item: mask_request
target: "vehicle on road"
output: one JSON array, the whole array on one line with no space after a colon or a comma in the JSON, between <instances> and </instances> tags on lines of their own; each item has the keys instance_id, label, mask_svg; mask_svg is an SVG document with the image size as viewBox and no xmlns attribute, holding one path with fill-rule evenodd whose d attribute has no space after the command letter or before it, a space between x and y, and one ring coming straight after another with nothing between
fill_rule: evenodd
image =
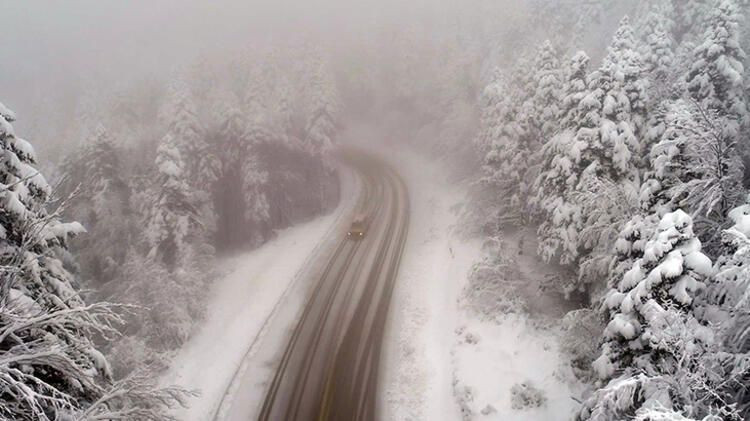
<instances>
[{"instance_id":1,"label":"vehicle on road","mask_svg":"<svg viewBox=\"0 0 750 421\"><path fill-rule=\"evenodd\" d=\"M350 228L347 234L348 238L353 239L360 239L364 238L366 230L366 217L363 215L357 215L353 220Z\"/></svg>"}]
</instances>

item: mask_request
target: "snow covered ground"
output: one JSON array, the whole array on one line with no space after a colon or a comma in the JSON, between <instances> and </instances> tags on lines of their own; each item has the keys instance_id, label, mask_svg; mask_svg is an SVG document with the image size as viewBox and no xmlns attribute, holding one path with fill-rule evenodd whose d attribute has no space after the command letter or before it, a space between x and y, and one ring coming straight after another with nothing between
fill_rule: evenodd
<instances>
[{"instance_id":1,"label":"snow covered ground","mask_svg":"<svg viewBox=\"0 0 750 421\"><path fill-rule=\"evenodd\" d=\"M570 419L578 404L571 398L579 394L567 383L573 376L563 367L554 329L541 328L524 316L509 315L497 321L481 320L463 315L453 349L454 357L453 362L455 391L463 410L465 420L556 421ZM540 390L543 401L539 407L533 405L526 407L518 401L514 404L514 388L522 385ZM522 400L524 395L520 394L516 397Z\"/></svg>"},{"instance_id":2,"label":"snow covered ground","mask_svg":"<svg viewBox=\"0 0 750 421\"><path fill-rule=\"evenodd\" d=\"M443 167L412 154L402 154L396 161L409 186L413 213L409 236L393 299L385 343L380 405L382 418L391 421L432 420L533 420L538 421L566 419L576 405L571 396L577 396L575 386L569 386L558 348L555 324L529 320L526 316L509 316L490 318L479 318L462 305L462 292L472 265L483 257L480 239L465 239L454 231L458 216L456 210L465 198L465 188L447 183ZM529 384L542 390L546 401L541 407L530 409L514 409L511 398L511 387L520 383ZM540 275L537 260L532 253L525 253L520 263L522 274L533 276Z\"/></svg>"},{"instance_id":3,"label":"snow covered ground","mask_svg":"<svg viewBox=\"0 0 750 421\"><path fill-rule=\"evenodd\" d=\"M257 361L253 358L258 348L265 343L281 346L304 302L314 277L309 275L329 251L331 245L352 209L359 188L349 173L342 177L342 201L338 208L330 214L279 232L276 238L257 249L228 259L221 265L232 268L227 276L213 285L206 319L197 332L180 351L162 380L163 384L175 384L191 389L200 389L201 396L190 401L190 408L179 410L175 415L183 420L208 421L213 419L228 388L237 389L232 380L235 372L251 369L259 387L253 394L262 395L262 385L273 372L265 361Z\"/></svg>"},{"instance_id":4,"label":"snow covered ground","mask_svg":"<svg viewBox=\"0 0 750 421\"><path fill-rule=\"evenodd\" d=\"M380 396L384 399L380 403L382 419L397 421L404 420L460 420L459 408L452 391L451 353L454 327L458 324L457 298L461 287L459 280L466 274L477 256L478 242L463 242L454 238L450 233L455 217L450 208L463 199L462 191L445 183L438 167L415 155L403 153L398 160L398 167L408 186L412 211L411 225L394 293L386 335Z\"/></svg>"}]
</instances>

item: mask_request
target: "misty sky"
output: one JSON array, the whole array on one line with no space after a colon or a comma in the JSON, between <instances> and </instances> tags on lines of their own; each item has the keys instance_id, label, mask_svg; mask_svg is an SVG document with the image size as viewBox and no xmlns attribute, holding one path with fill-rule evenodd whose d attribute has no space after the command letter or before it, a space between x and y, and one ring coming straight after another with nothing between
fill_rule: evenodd
<instances>
[{"instance_id":1,"label":"misty sky","mask_svg":"<svg viewBox=\"0 0 750 421\"><path fill-rule=\"evenodd\" d=\"M199 0L113 1L105 0L33 1L1 0L4 24L0 38L0 101L17 113L16 131L34 142L44 157L57 134L56 128L64 126L59 119L71 117L84 94L124 90L135 81L164 80L200 60L230 60L257 46L278 45L279 41L308 42L334 57L331 65L355 61L361 66L389 66L385 62L364 63L363 56L372 51L387 52L395 34L418 28L424 40L440 43L440 37L451 36L446 27L463 34L480 30L475 18L492 14L517 23L521 20L512 17L511 10L519 10L522 3L506 0L473 0L470 6L445 0L420 0L405 2L398 0L313 0Z\"/></svg>"},{"instance_id":2,"label":"misty sky","mask_svg":"<svg viewBox=\"0 0 750 421\"><path fill-rule=\"evenodd\" d=\"M4 64L0 69L0 87L4 100L21 111L25 106L23 96L66 80L69 84L99 78L125 78L151 71L163 72L203 53L242 48L267 37L310 36L343 42L374 22L397 21L407 15L427 17L441 4L438 0L409 2L407 6L396 0L361 1L317 0L313 2L295 0L255 1L230 0L208 1L177 0L141 1L99 1L95 0L53 1L6 1L2 2L4 24L0 40L0 58ZM405 6L417 13L407 13Z\"/></svg>"}]
</instances>

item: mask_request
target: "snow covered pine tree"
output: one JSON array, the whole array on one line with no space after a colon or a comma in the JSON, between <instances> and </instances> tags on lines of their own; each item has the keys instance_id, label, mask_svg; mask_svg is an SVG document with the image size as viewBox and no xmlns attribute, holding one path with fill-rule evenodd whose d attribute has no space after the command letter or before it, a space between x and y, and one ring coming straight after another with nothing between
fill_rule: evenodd
<instances>
[{"instance_id":1,"label":"snow covered pine tree","mask_svg":"<svg viewBox=\"0 0 750 421\"><path fill-rule=\"evenodd\" d=\"M718 0L715 7L711 12L704 35L704 41L696 47L692 66L687 76L687 86L692 98L698 103L699 107L708 112L715 111L729 118L722 126L722 134L729 142L736 141L741 127L748 119L748 110L743 82L744 67L742 63L747 58L740 44L739 14L734 0Z\"/></svg>"},{"instance_id":2,"label":"snow covered pine tree","mask_svg":"<svg viewBox=\"0 0 750 421\"><path fill-rule=\"evenodd\" d=\"M156 181L152 187L146 217L148 227L147 238L151 248L150 257L159 258L171 272L190 254L188 249L190 237L196 238L201 225L198 212L198 204L188 183L185 171L185 165L179 147L179 140L171 130L163 139L157 150L156 165L158 173Z\"/></svg>"},{"instance_id":3,"label":"snow covered pine tree","mask_svg":"<svg viewBox=\"0 0 750 421\"><path fill-rule=\"evenodd\" d=\"M584 52L578 52L570 61L566 68L566 79L563 85L562 102L560 113L560 126L556 135L542 147L541 170L534 187L536 195L531 201L540 216L541 222L538 232L540 240L538 253L548 262L557 257L562 264L572 264L578 257L578 236L581 226L580 208L571 201L571 194L577 187L584 169L590 164L587 160L582 160L583 152L589 145L575 135L581 120L580 103L587 96L586 79L590 59Z\"/></svg>"},{"instance_id":4,"label":"snow covered pine tree","mask_svg":"<svg viewBox=\"0 0 750 421\"><path fill-rule=\"evenodd\" d=\"M114 383L109 364L93 342L94 336L106 339L114 337L117 333L114 327L120 320L112 305L106 303L86 304L73 286L72 275L63 267L57 252L66 249L69 237L85 232L81 224L60 222L57 213L47 211L51 190L44 178L34 167L36 160L34 150L28 142L15 136L11 123L16 116L0 103L0 148L2 152L0 172L0 263L2 270L0 285L0 419L23 421L118 419L161 420L170 418L162 409L183 400L184 393L176 388L158 389L141 374Z\"/></svg>"},{"instance_id":5,"label":"snow covered pine tree","mask_svg":"<svg viewBox=\"0 0 750 421\"><path fill-rule=\"evenodd\" d=\"M602 385L583 406L578 419L599 421L632 418L645 421L666 419L739 420L736 410L720 393L725 381L724 377L716 374L715 368L720 365L714 333L711 328L696 317L694 310L697 293L706 287L713 272L710 259L701 252L701 244L693 232L692 219L681 209L663 216L654 235L645 245L641 257L606 296L604 304L611 314L611 319L604 332L605 341L601 355L593 365Z\"/></svg>"}]
</instances>

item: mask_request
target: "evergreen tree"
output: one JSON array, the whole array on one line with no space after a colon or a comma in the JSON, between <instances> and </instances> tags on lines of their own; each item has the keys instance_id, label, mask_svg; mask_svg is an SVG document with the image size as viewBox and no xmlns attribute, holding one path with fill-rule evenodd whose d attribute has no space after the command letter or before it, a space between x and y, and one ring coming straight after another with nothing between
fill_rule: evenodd
<instances>
[{"instance_id":1,"label":"evergreen tree","mask_svg":"<svg viewBox=\"0 0 750 421\"><path fill-rule=\"evenodd\" d=\"M659 223L657 231L644 247L642 256L622 278L618 285L606 295L605 304L611 313L611 319L604 333L605 340L601 356L592 364L603 385L584 406L579 418L595 420L614 419L636 415L641 408L652 408L657 405L669 409L683 409L692 402L680 400L685 392L675 377L681 375L682 365L681 356L701 358L701 352L711 346L710 332L694 316L691 309L697 292L705 287L705 281L712 273L710 259L701 253L701 244L693 232L692 219L685 213L678 210L664 216Z\"/></svg>"},{"instance_id":2,"label":"evergreen tree","mask_svg":"<svg viewBox=\"0 0 750 421\"><path fill-rule=\"evenodd\" d=\"M258 158L258 151L266 143L271 142L273 136L269 127L269 111L264 103L267 96L262 88L261 75L255 75L250 78L245 99L245 107L247 111L247 128L243 138L245 142L243 153L244 158L240 165L242 174L243 196L245 200L245 217L256 226L256 231L259 231L257 242L261 241L269 232L268 222L270 218L268 201L264 191L268 178L268 173L262 168ZM266 78L271 78L267 73Z\"/></svg>"},{"instance_id":3,"label":"evergreen tree","mask_svg":"<svg viewBox=\"0 0 750 421\"><path fill-rule=\"evenodd\" d=\"M500 70L496 68L493 72L489 83L484 89L480 98L481 117L478 132L474 140L474 146L478 154L484 161L485 165L490 164L486 159L492 150L494 145L500 142L505 116L506 108L509 104L506 94L506 83ZM481 177L473 189L472 193L475 203L466 217L475 227L488 232L495 232L502 210L498 208L500 204L500 197L497 193L496 186L489 178ZM482 170L484 174L489 168L484 166Z\"/></svg>"},{"instance_id":4,"label":"evergreen tree","mask_svg":"<svg viewBox=\"0 0 750 421\"><path fill-rule=\"evenodd\" d=\"M524 218L525 196L522 192L526 192L528 180L526 178L531 151L528 133L524 125L525 119L519 116L520 112L515 102L519 98L510 91L511 84L505 86L502 91L506 94L502 100L496 104L494 113L497 119L491 133L491 142L488 146L481 170L482 174L480 182L494 198L490 217L496 227L512 224L519 224Z\"/></svg>"},{"instance_id":5,"label":"evergreen tree","mask_svg":"<svg viewBox=\"0 0 750 421\"><path fill-rule=\"evenodd\" d=\"M644 70L649 79L650 83L656 94L651 96L652 101L658 101L667 96L671 87L674 61L674 46L667 16L662 7L654 6L650 11L643 29L642 37L644 42L641 44L640 53L643 59Z\"/></svg>"},{"instance_id":6,"label":"evergreen tree","mask_svg":"<svg viewBox=\"0 0 750 421\"><path fill-rule=\"evenodd\" d=\"M705 28L706 22L711 10L711 0L673 0L672 3L674 8L675 22L675 35L678 40L683 41L687 38L693 37L703 32Z\"/></svg>"},{"instance_id":7,"label":"evergreen tree","mask_svg":"<svg viewBox=\"0 0 750 421\"><path fill-rule=\"evenodd\" d=\"M676 25L675 21L676 11L672 0L650 0L648 1L639 1L636 9L635 18L636 16L634 28L638 35L646 39L645 35L652 31L656 25L661 25L668 33L671 38Z\"/></svg>"},{"instance_id":8,"label":"evergreen tree","mask_svg":"<svg viewBox=\"0 0 750 421\"><path fill-rule=\"evenodd\" d=\"M622 73L622 87L628 98L629 104L629 110L626 108L620 112L628 113L633 129L633 133L637 139L635 143L639 142L644 130L648 112L648 106L650 99L648 92L651 87L647 77L647 70L644 65L643 60L637 49L637 42L629 23L629 19L625 17L613 40L612 47L615 52L616 62ZM634 148L638 166L643 164L639 161L641 149L640 144ZM619 118L623 120L628 119L619 113ZM607 107L605 100L605 114L608 114ZM614 78L619 80L619 75Z\"/></svg>"},{"instance_id":9,"label":"evergreen tree","mask_svg":"<svg viewBox=\"0 0 750 421\"><path fill-rule=\"evenodd\" d=\"M637 178L640 154L639 135L645 124L647 95L646 91L647 85L640 57L636 50L632 31L626 16L621 23L600 69L591 74L588 81L589 94L582 102L583 121L577 135L582 140L588 144L585 161L592 162L587 171L597 177L607 177L614 181Z\"/></svg>"},{"instance_id":10,"label":"evergreen tree","mask_svg":"<svg viewBox=\"0 0 750 421\"><path fill-rule=\"evenodd\" d=\"M213 192L219 227L217 237L223 245L233 245L261 241L269 234L268 219L268 203L265 191L268 174L262 166L258 158L258 148L267 141L268 132L263 127L245 119L238 107L226 101L223 113L223 122L217 133L218 141L216 145L218 158L217 179Z\"/></svg>"},{"instance_id":11,"label":"evergreen tree","mask_svg":"<svg viewBox=\"0 0 750 421\"><path fill-rule=\"evenodd\" d=\"M171 83L168 102L163 112L167 116L168 126L167 131L181 154L185 165L184 172L190 186L204 193L209 190L213 181L212 169L215 165L213 156L206 138L206 132L199 118L189 87L183 79L177 78Z\"/></svg>"},{"instance_id":12,"label":"evergreen tree","mask_svg":"<svg viewBox=\"0 0 750 421\"><path fill-rule=\"evenodd\" d=\"M305 131L305 145L313 155L325 155L333 146L335 141L338 107L338 100L334 84L324 64L320 59L315 59L313 66L309 89L311 102L311 106Z\"/></svg>"},{"instance_id":13,"label":"evergreen tree","mask_svg":"<svg viewBox=\"0 0 750 421\"><path fill-rule=\"evenodd\" d=\"M178 146L178 139L169 132L163 139L158 148L155 162L157 173L148 201L146 213L146 222L147 228L146 235L150 249L149 255L163 262L169 270L173 270L180 266L190 254L189 249L190 243L200 237L196 235L200 226L200 222L197 205L192 191L187 182L184 162Z\"/></svg>"},{"instance_id":14,"label":"evergreen tree","mask_svg":"<svg viewBox=\"0 0 750 421\"><path fill-rule=\"evenodd\" d=\"M234 105L232 99L223 102L220 108L221 124L218 130L220 140L215 146L218 151L219 159L218 178L228 173L232 167L236 167L240 165L247 153L249 143L246 138L248 125L243 114L238 107Z\"/></svg>"},{"instance_id":15,"label":"evergreen tree","mask_svg":"<svg viewBox=\"0 0 750 421\"><path fill-rule=\"evenodd\" d=\"M252 156L244 162L242 167L245 204L245 217L256 226L259 231L257 241L262 241L270 229L268 222L270 218L270 207L267 196L265 191L267 187L269 176L268 172L263 169L259 161L256 157Z\"/></svg>"},{"instance_id":16,"label":"evergreen tree","mask_svg":"<svg viewBox=\"0 0 750 421\"><path fill-rule=\"evenodd\" d=\"M4 165L0 166L0 218L3 276L0 286L0 408L0 418L24 421L46 421L66 419L114 419L120 414L139 414L141 420L169 419L163 408L182 401L182 393L175 388L158 389L152 384L135 377L113 382L110 365L94 344L93 337L113 338L117 333L112 326L120 321L111 305L100 303L87 305L75 288L72 275L65 269L59 257L66 250L69 238L85 231L79 223L61 223L56 213L47 211L50 189L43 176L35 169L36 159L32 145L15 135L11 124L16 116L0 103L0 143Z\"/></svg>"},{"instance_id":17,"label":"evergreen tree","mask_svg":"<svg viewBox=\"0 0 750 421\"><path fill-rule=\"evenodd\" d=\"M67 205L65 211L66 216L82 222L90 233L75 243L74 248L78 254L84 280L88 282L105 283L114 279L125 257L125 251L121 244L114 245L111 240L115 238L127 242L135 233L131 200L131 188L123 177L124 167L121 161L122 151L102 125L98 124L84 144L75 152L66 157L62 165L63 178L59 190L64 196L75 195L75 201Z\"/></svg>"},{"instance_id":18,"label":"evergreen tree","mask_svg":"<svg viewBox=\"0 0 750 421\"><path fill-rule=\"evenodd\" d=\"M15 115L0 103L0 146L3 152L3 162L0 180L2 187L0 206L2 233L2 264L4 268L0 291L0 382L4 391L0 396L0 414L18 420L47 419L49 413L64 416L83 406L99 393L100 384L110 378L109 366L87 335L88 331L107 330L105 316L88 312L84 303L74 288L71 274L64 269L55 251L67 247L68 237L85 231L78 223L62 223L53 215L48 214L45 207L50 194L50 188L44 178L34 167L36 160L35 152L28 142L15 136L11 123L15 120ZM74 314L66 324L52 324L43 319L47 315L66 311ZM37 324L29 323L39 317Z\"/></svg>"},{"instance_id":19,"label":"evergreen tree","mask_svg":"<svg viewBox=\"0 0 750 421\"><path fill-rule=\"evenodd\" d=\"M536 73L528 71L533 61L523 57L515 67L510 78L501 88L494 87L501 92L502 99L496 103L494 112L495 118L491 142L484 157L481 182L488 186L495 192L497 199L495 206L498 226L523 223L528 222L529 198L530 189L533 184L536 156L542 144L542 122L537 114L543 111L536 108L535 97L537 84Z\"/></svg>"},{"instance_id":20,"label":"evergreen tree","mask_svg":"<svg viewBox=\"0 0 750 421\"><path fill-rule=\"evenodd\" d=\"M546 152L542 173L547 186L541 190L564 190L562 194L552 195L553 201L546 200L546 206L555 217L543 222L540 231L541 239L539 252L548 261L558 256L563 263L578 263L579 279L565 288L568 293L574 290L586 291L590 285L599 286L605 284L597 281L606 276L613 254L612 246L622 225L630 218L633 209L620 198L635 196L634 187L639 179L641 166L641 147L639 137L645 126L647 85L639 55L635 49L635 39L626 17L615 35L600 69L588 76L585 95L576 88L575 101L567 98L563 101L563 121L571 127L558 135ZM550 164L556 162L565 172L549 172ZM577 106L574 112L568 103L577 101ZM554 155L563 150L567 150L560 159ZM540 197L538 201L543 204L546 198Z\"/></svg>"},{"instance_id":21,"label":"evergreen tree","mask_svg":"<svg viewBox=\"0 0 750 421\"><path fill-rule=\"evenodd\" d=\"M724 345L724 363L717 375L723 378L742 418L747 419L750 415L750 393L745 386L750 380L750 205L746 203L731 210L728 216L734 225L724 231L723 239L725 249L723 255L717 260L716 273L706 292L699 297L698 305L702 307L701 317L717 328L718 334Z\"/></svg>"},{"instance_id":22,"label":"evergreen tree","mask_svg":"<svg viewBox=\"0 0 750 421\"><path fill-rule=\"evenodd\" d=\"M502 122L500 113L504 105L503 100L506 83L500 70L496 68L493 72L491 80L482 93L480 100L481 114L479 130L475 140L475 145L479 153L483 156L487 154L499 129L499 123Z\"/></svg>"},{"instance_id":23,"label":"evergreen tree","mask_svg":"<svg viewBox=\"0 0 750 421\"><path fill-rule=\"evenodd\" d=\"M676 96L683 96L684 93L688 92L688 82L685 76L685 69L690 69L694 63L694 52L696 48L696 43L686 40L676 46L674 57L673 72L672 78L673 90Z\"/></svg>"},{"instance_id":24,"label":"evergreen tree","mask_svg":"<svg viewBox=\"0 0 750 421\"><path fill-rule=\"evenodd\" d=\"M287 78L282 77L279 86L277 94L277 99L275 113L276 117L273 126L273 131L276 137L280 138L285 145L290 148L298 145L293 140L294 136L295 138L293 117L294 113L292 101L292 88Z\"/></svg>"},{"instance_id":25,"label":"evergreen tree","mask_svg":"<svg viewBox=\"0 0 750 421\"><path fill-rule=\"evenodd\" d=\"M698 176L694 172L689 157L689 151L695 135L690 129L694 115L690 112L691 106L683 100L664 102L655 113L660 121L659 126L652 128L656 141L650 149L648 156L649 168L645 174L640 193L641 206L645 213L663 215L674 210L685 206L685 198L682 194L675 196L677 186Z\"/></svg>"},{"instance_id":26,"label":"evergreen tree","mask_svg":"<svg viewBox=\"0 0 750 421\"><path fill-rule=\"evenodd\" d=\"M529 0L530 8L534 13L529 16L532 23L540 26L547 25L545 32L570 35L571 29L574 23L581 17L585 17L586 25L592 25L599 21L602 17L606 1L596 0L573 0L568 3L563 3L553 0Z\"/></svg>"},{"instance_id":27,"label":"evergreen tree","mask_svg":"<svg viewBox=\"0 0 750 421\"><path fill-rule=\"evenodd\" d=\"M248 126L248 131L259 130L266 130L269 125L270 110L268 109L269 95L267 85L273 81L264 79L262 69L255 69L249 73L242 100L242 106Z\"/></svg>"},{"instance_id":28,"label":"evergreen tree","mask_svg":"<svg viewBox=\"0 0 750 421\"><path fill-rule=\"evenodd\" d=\"M509 95L513 102L513 110L515 114L515 120L521 129L517 141L524 151L530 154L522 160L517 162L527 162L534 150L540 145L535 131L537 124L536 111L534 97L536 90L535 66L536 62L535 57L529 54L525 54L519 58L510 75L509 84L505 91ZM525 171L529 166L520 169Z\"/></svg>"},{"instance_id":29,"label":"evergreen tree","mask_svg":"<svg viewBox=\"0 0 750 421\"><path fill-rule=\"evenodd\" d=\"M581 102L587 94L587 81L590 58L582 51L578 51L571 59L565 71L565 79L562 89L562 95L559 120L561 129L571 129L576 128L576 124L581 120L580 107Z\"/></svg>"},{"instance_id":30,"label":"evergreen tree","mask_svg":"<svg viewBox=\"0 0 750 421\"><path fill-rule=\"evenodd\" d=\"M702 110L697 103L679 100L666 102L659 112L663 113L663 131L657 142L652 146L649 156L650 169L645 173L645 179L641 187L640 200L646 214L663 214L678 208L688 211L694 217L707 252L714 257L719 247L721 229L726 228L724 215L743 200L742 178L743 174L743 165L734 143L728 142L722 132L726 119L713 112Z\"/></svg>"},{"instance_id":31,"label":"evergreen tree","mask_svg":"<svg viewBox=\"0 0 750 421\"><path fill-rule=\"evenodd\" d=\"M748 110L745 98L743 79L745 54L740 44L739 14L734 0L717 0L708 20L703 40L694 50L693 63L687 75L687 87L691 96L703 110L716 112L721 116L727 116L729 119L722 131L727 140L731 142L737 141L741 126L747 122Z\"/></svg>"},{"instance_id":32,"label":"evergreen tree","mask_svg":"<svg viewBox=\"0 0 750 421\"><path fill-rule=\"evenodd\" d=\"M550 41L546 41L541 47L536 59L534 78L534 90L532 94L533 102L533 108L531 112L531 119L532 133L537 137L537 141L540 145L547 143L557 129L557 121L560 111L560 107L562 78L561 69L557 58L557 54Z\"/></svg>"},{"instance_id":33,"label":"evergreen tree","mask_svg":"<svg viewBox=\"0 0 750 421\"><path fill-rule=\"evenodd\" d=\"M541 170L534 187L536 194L533 200L534 208L540 213L541 224L538 230L540 241L538 252L547 262L557 257L562 264L572 264L578 257L578 234L581 228L581 220L580 209L571 200L571 194L577 188L580 175L588 163L582 161L582 154L588 145L575 137L577 126L582 119L581 102L586 96L586 81L589 58L585 53L579 52L571 60L566 70L566 79L563 88L560 116L560 130L548 143L543 146Z\"/></svg>"},{"instance_id":34,"label":"evergreen tree","mask_svg":"<svg viewBox=\"0 0 750 421\"><path fill-rule=\"evenodd\" d=\"M735 350L750 350L750 332L748 322L750 295L750 204L743 204L731 210L728 215L733 225L724 232L725 253L717 260L717 271L714 282L709 285L709 292L703 300L716 306L720 313L709 315L718 326L724 325L728 322L734 326L729 326L729 331L732 332L730 342Z\"/></svg>"},{"instance_id":35,"label":"evergreen tree","mask_svg":"<svg viewBox=\"0 0 750 421\"><path fill-rule=\"evenodd\" d=\"M643 165L640 160L641 151L640 138L645 129L645 125L648 84L632 30L627 17L622 20L600 69L588 77L588 93L579 104L578 119L576 123L579 127L572 144L579 145L574 150L580 157L575 171L577 182L575 188L568 193L570 203L580 217L576 224L575 231L576 244L568 246L577 250L577 264L578 278L567 290L576 289L595 296L606 284L606 279L613 262L613 245L621 228L630 218L638 207L634 205L640 169Z\"/></svg>"}]
</instances>

